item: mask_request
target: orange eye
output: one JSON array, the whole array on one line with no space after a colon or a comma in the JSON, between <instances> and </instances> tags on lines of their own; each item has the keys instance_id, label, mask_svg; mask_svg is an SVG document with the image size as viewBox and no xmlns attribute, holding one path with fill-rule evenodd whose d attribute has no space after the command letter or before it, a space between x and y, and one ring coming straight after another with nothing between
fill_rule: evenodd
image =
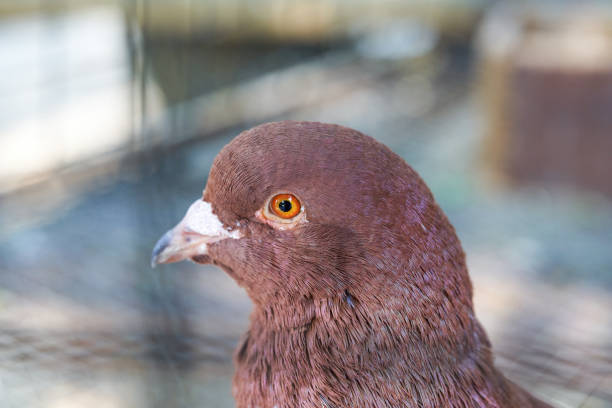
<instances>
[{"instance_id":1,"label":"orange eye","mask_svg":"<svg viewBox=\"0 0 612 408\"><path fill-rule=\"evenodd\" d=\"M270 211L277 216L284 219L289 219L294 217L299 214L301 210L301 206L300 202L294 195L290 194L279 194L274 196L270 202Z\"/></svg>"}]
</instances>

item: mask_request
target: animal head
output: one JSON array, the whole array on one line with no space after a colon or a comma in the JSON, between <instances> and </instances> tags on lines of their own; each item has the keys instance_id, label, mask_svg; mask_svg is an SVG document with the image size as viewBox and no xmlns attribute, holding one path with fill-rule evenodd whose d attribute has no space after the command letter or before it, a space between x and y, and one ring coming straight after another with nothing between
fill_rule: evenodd
<instances>
[{"instance_id":1,"label":"animal head","mask_svg":"<svg viewBox=\"0 0 612 408\"><path fill-rule=\"evenodd\" d=\"M399 310L414 309L414 314L424 304L434 318L441 308L451 308L450 302L457 302L471 310L471 286L465 266L463 253L454 230L434 200L430 191L415 171L387 147L370 137L345 127L320 123L287 121L262 125L242 133L222 149L214 161L203 196L194 203L183 220L160 240L154 251L153 263L165 263L185 259L218 265L247 290L255 304L265 306L276 302L293 303L314 299L352 296L349 300Z\"/></svg>"}]
</instances>

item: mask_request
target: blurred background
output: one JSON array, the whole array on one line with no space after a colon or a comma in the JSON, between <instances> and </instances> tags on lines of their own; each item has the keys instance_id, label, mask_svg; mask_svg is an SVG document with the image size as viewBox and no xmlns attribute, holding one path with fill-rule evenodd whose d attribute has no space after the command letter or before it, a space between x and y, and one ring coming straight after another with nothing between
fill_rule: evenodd
<instances>
[{"instance_id":1,"label":"blurred background","mask_svg":"<svg viewBox=\"0 0 612 408\"><path fill-rule=\"evenodd\" d=\"M200 195L215 153L239 132L262 122L286 119L325 121L352 127L379 139L405 158L425 179L462 238L475 288L476 311L491 337L499 366L506 375L556 407L612 407L612 5L607 1L365 0L2 0L0 7L0 408L231 407L232 351L246 326L251 305L245 293L218 269L185 263L150 269L149 257L156 239L181 218L190 203Z\"/></svg>"}]
</instances>

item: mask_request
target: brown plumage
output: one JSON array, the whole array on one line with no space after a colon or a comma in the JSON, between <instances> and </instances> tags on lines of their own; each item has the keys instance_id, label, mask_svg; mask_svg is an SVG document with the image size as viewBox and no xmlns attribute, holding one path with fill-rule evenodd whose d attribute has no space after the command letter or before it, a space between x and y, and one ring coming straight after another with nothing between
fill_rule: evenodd
<instances>
[{"instance_id":1,"label":"brown plumage","mask_svg":"<svg viewBox=\"0 0 612 408\"><path fill-rule=\"evenodd\" d=\"M235 355L236 370L233 389L238 408L307 407L548 407L503 377L494 367L490 344L473 311L471 286L463 252L455 231L416 172L394 153L370 137L341 126L308 122L280 122L261 125L238 136L219 153L212 166L202 201L196 202L183 221L160 240L153 253L156 264L187 258L220 266L246 290L254 304L249 328ZM269 198L279 193L293 194L299 199L303 212L286 222L269 215Z\"/></svg>"}]
</instances>

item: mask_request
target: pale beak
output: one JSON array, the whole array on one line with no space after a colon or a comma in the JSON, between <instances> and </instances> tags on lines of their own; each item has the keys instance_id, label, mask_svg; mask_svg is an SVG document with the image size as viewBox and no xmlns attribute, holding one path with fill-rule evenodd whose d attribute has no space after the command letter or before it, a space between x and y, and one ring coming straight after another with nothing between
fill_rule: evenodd
<instances>
[{"instance_id":1,"label":"pale beak","mask_svg":"<svg viewBox=\"0 0 612 408\"><path fill-rule=\"evenodd\" d=\"M191 205L182 221L172 229L166 232L159 240L152 251L151 266L153 267L158 264L176 262L187 259L208 254L208 244L229 238L237 239L242 236L238 230L231 231L225 228L217 216L213 213L210 203L202 200L198 200Z\"/></svg>"}]
</instances>

